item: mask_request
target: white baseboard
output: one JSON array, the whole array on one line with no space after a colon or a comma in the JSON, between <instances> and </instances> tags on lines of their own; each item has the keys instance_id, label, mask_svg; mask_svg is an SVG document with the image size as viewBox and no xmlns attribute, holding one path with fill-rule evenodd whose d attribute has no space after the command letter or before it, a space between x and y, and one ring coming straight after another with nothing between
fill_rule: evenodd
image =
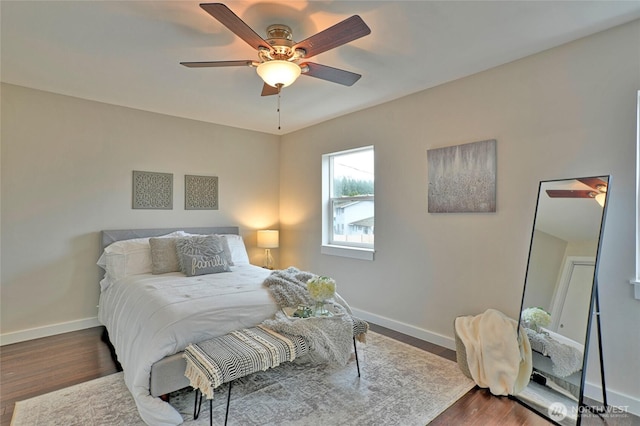
<instances>
[{"instance_id":1,"label":"white baseboard","mask_svg":"<svg viewBox=\"0 0 640 426\"><path fill-rule=\"evenodd\" d=\"M96 317L92 317L83 319L40 327L23 330L15 332L5 333L0 335L0 346L31 340L84 329L100 326L101 325Z\"/></svg>"},{"instance_id":2,"label":"white baseboard","mask_svg":"<svg viewBox=\"0 0 640 426\"><path fill-rule=\"evenodd\" d=\"M364 320L405 334L455 351L455 339L411 325L365 311L354 308L352 308L354 315Z\"/></svg>"},{"instance_id":3,"label":"white baseboard","mask_svg":"<svg viewBox=\"0 0 640 426\"><path fill-rule=\"evenodd\" d=\"M384 327L394 330L419 339L445 347L455 351L455 339L432 332L427 330L404 323L392 319L354 308L352 308L354 315L363 319ZM640 417L640 400L634 398L611 389L607 389L607 401L610 406L614 406ZM585 386L585 396L598 400L602 400L602 393L600 387L591 383L587 382Z\"/></svg>"},{"instance_id":4,"label":"white baseboard","mask_svg":"<svg viewBox=\"0 0 640 426\"><path fill-rule=\"evenodd\" d=\"M628 412L637 416L640 416L640 400L637 399L630 396L611 389L607 389L607 401L608 405L620 409L616 412ZM586 381L584 393L586 397L602 402L602 393L600 385L594 384Z\"/></svg>"}]
</instances>

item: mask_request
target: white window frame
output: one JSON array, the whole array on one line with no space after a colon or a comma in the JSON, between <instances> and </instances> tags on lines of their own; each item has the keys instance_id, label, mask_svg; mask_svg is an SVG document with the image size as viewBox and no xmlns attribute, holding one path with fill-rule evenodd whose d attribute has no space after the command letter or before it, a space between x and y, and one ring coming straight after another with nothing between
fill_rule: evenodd
<instances>
[{"instance_id":1,"label":"white window frame","mask_svg":"<svg viewBox=\"0 0 640 426\"><path fill-rule=\"evenodd\" d=\"M640 91L638 91L637 108L637 119L636 152L636 231L636 264L635 279L630 281L634 288L634 294L635 298L640 300Z\"/></svg>"},{"instance_id":2,"label":"white window frame","mask_svg":"<svg viewBox=\"0 0 640 426\"><path fill-rule=\"evenodd\" d=\"M366 146L357 148L330 153L322 155L322 241L321 252L322 254L338 256L364 260L373 260L375 251L375 240L373 245L339 242L333 240L333 207L334 203L337 199L332 198L333 188L333 184L332 157L364 150L373 150L374 146ZM339 201L351 200L358 201L369 200L374 202L374 212L375 210L375 193L374 196L341 197Z\"/></svg>"}]
</instances>

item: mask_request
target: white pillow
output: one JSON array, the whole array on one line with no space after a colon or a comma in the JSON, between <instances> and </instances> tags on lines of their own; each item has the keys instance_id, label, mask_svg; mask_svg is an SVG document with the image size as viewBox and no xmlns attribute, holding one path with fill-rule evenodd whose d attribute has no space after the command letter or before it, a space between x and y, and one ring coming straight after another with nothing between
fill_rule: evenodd
<instances>
[{"instance_id":1,"label":"white pillow","mask_svg":"<svg viewBox=\"0 0 640 426\"><path fill-rule=\"evenodd\" d=\"M246 265L250 264L248 255L242 238L240 235L230 234L223 234L222 236L227 240L234 266L235 265Z\"/></svg>"},{"instance_id":2,"label":"white pillow","mask_svg":"<svg viewBox=\"0 0 640 426\"><path fill-rule=\"evenodd\" d=\"M106 279L110 282L120 279L126 276L138 274L151 273L152 271L151 252L149 242L149 237L118 241L113 243L106 247L97 264L106 270ZM177 237L186 235L183 231L177 231L161 236L158 238Z\"/></svg>"}]
</instances>

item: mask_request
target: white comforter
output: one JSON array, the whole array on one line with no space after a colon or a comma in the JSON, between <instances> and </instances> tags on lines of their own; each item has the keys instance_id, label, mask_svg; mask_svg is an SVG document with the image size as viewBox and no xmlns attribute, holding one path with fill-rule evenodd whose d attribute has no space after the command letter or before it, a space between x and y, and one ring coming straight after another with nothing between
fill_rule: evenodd
<instances>
[{"instance_id":1,"label":"white comforter","mask_svg":"<svg viewBox=\"0 0 640 426\"><path fill-rule=\"evenodd\" d=\"M190 277L177 273L158 275L145 274L129 276L113 283L101 293L98 319L106 326L124 372L124 379L135 400L141 416L146 423L152 425L177 425L183 422L181 415L167 403L150 395L149 387L151 366L158 360L181 351L190 343L197 342L228 333L233 330L252 327L273 316L278 308L268 291L262 284L271 271L251 265L233 266L232 272Z\"/></svg>"}]
</instances>

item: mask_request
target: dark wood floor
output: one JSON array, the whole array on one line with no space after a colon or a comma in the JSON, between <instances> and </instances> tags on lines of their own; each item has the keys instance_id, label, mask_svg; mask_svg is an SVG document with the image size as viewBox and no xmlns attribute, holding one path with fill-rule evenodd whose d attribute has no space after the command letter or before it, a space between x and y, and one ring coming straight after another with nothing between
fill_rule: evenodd
<instances>
[{"instance_id":1,"label":"dark wood floor","mask_svg":"<svg viewBox=\"0 0 640 426\"><path fill-rule=\"evenodd\" d=\"M111 374L117 371L106 344L101 340L102 328L98 327L0 347L0 426L10 425L15 402ZM534 425L549 425L550 423L509 398L493 396L485 389L475 387L433 421L431 425ZM454 361L456 352L382 327L381 327L372 324L372 330ZM608 424L600 421L591 422L585 424ZM638 424L633 422L623 424Z\"/></svg>"},{"instance_id":2,"label":"dark wood floor","mask_svg":"<svg viewBox=\"0 0 640 426\"><path fill-rule=\"evenodd\" d=\"M482 389L476 386L459 400L432 421L430 425L442 426L461 425L477 426L498 425L548 426L553 424L508 397L498 397L493 395L486 389ZM371 323L372 330L453 361L457 361L455 351L379 326Z\"/></svg>"}]
</instances>

